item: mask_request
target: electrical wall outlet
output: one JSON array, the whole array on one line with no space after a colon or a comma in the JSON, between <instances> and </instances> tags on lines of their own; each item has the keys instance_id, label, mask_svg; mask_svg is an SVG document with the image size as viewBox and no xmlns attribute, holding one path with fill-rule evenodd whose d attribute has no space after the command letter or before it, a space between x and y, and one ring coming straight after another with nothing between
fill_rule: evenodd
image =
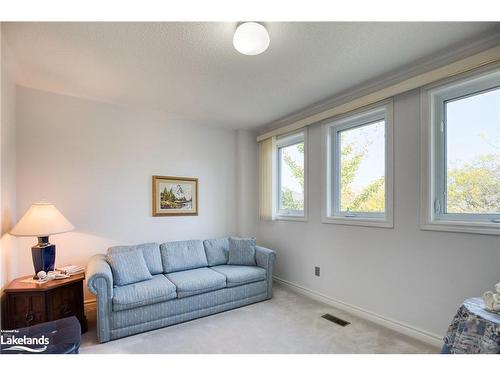
<instances>
[{"instance_id":1,"label":"electrical wall outlet","mask_svg":"<svg viewBox=\"0 0 500 375\"><path fill-rule=\"evenodd\" d=\"M320 274L320 268L319 266L315 266L315 276L318 276L319 278Z\"/></svg>"}]
</instances>

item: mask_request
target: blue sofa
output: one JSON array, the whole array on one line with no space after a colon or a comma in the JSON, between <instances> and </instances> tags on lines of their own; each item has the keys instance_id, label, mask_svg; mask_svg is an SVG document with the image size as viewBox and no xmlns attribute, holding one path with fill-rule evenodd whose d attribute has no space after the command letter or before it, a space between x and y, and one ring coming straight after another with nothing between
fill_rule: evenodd
<instances>
[{"instance_id":1,"label":"blue sofa","mask_svg":"<svg viewBox=\"0 0 500 375\"><path fill-rule=\"evenodd\" d=\"M119 246L108 249L107 255L94 255L87 266L86 275L88 290L97 296L97 335L101 343L127 336L175 324L272 298L272 277L275 258L275 252L260 246L255 246L254 265L240 265L228 264L229 243L227 237L213 240L198 240L167 242L160 245L154 243L131 246ZM117 286L118 273L111 266L110 255L130 251L141 251L150 275L148 280ZM141 266L130 260L126 265L132 275Z\"/></svg>"}]
</instances>

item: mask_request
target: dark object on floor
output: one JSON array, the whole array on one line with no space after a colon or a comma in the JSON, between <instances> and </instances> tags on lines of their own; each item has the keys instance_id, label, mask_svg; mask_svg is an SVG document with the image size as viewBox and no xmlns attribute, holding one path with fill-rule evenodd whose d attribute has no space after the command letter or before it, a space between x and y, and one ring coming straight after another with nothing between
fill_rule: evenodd
<instances>
[{"instance_id":1,"label":"dark object on floor","mask_svg":"<svg viewBox=\"0 0 500 375\"><path fill-rule=\"evenodd\" d=\"M78 354L81 338L81 327L77 318L74 316L54 321L43 323L28 327L2 332L2 337L1 354Z\"/></svg>"},{"instance_id":2,"label":"dark object on floor","mask_svg":"<svg viewBox=\"0 0 500 375\"><path fill-rule=\"evenodd\" d=\"M500 315L486 310L484 303L482 298L471 298L464 301L458 310L449 327L444 338L444 344L441 353L444 354L500 354Z\"/></svg>"},{"instance_id":3,"label":"dark object on floor","mask_svg":"<svg viewBox=\"0 0 500 375\"><path fill-rule=\"evenodd\" d=\"M344 320L330 314L326 314L321 317L323 318L339 325L344 327L350 324L350 322Z\"/></svg>"},{"instance_id":4,"label":"dark object on floor","mask_svg":"<svg viewBox=\"0 0 500 375\"><path fill-rule=\"evenodd\" d=\"M82 273L67 278L52 280L40 285L32 283L22 282L33 277L26 276L15 279L6 286L5 290L7 310L3 317L4 321L2 327L9 330L32 326L36 324L60 319L73 316L77 317L80 323L83 334L87 329L87 324L84 312L83 287L83 282L86 274Z\"/></svg>"}]
</instances>

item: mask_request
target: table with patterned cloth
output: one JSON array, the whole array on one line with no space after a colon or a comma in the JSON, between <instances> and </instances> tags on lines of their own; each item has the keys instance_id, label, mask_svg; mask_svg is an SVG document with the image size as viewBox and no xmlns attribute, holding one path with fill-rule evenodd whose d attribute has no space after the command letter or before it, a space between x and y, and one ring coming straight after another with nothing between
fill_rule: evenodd
<instances>
[{"instance_id":1,"label":"table with patterned cloth","mask_svg":"<svg viewBox=\"0 0 500 375\"><path fill-rule=\"evenodd\" d=\"M471 298L464 301L464 302L458 310L450 325L444 338L444 344L441 353L446 354L450 353L459 354L500 354L500 314L486 310L484 302L481 298Z\"/></svg>"}]
</instances>

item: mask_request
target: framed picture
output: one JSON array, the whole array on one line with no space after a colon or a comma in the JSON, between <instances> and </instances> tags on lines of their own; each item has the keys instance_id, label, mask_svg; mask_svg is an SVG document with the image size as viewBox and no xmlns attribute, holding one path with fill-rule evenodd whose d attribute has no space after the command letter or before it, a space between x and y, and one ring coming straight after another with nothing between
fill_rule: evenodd
<instances>
[{"instance_id":1,"label":"framed picture","mask_svg":"<svg viewBox=\"0 0 500 375\"><path fill-rule=\"evenodd\" d=\"M194 178L163 176L152 176L152 206L153 216L169 216L192 215L198 215L198 179Z\"/></svg>"}]
</instances>

